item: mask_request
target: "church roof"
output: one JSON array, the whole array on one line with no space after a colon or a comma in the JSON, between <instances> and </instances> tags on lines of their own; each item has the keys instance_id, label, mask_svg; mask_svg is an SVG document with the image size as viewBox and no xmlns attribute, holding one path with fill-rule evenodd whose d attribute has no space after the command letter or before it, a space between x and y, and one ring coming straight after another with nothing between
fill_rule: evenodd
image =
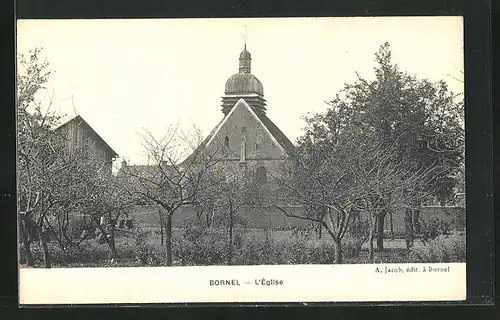
<instances>
[{"instance_id":1,"label":"church roof","mask_svg":"<svg viewBox=\"0 0 500 320\"><path fill-rule=\"evenodd\" d=\"M249 51L246 50L246 44L244 48L244 49L240 54L240 59L251 59L251 55Z\"/></svg>"},{"instance_id":2,"label":"church roof","mask_svg":"<svg viewBox=\"0 0 500 320\"><path fill-rule=\"evenodd\" d=\"M295 153L295 146L288 138L265 114L261 113L256 113L256 114L268 130L285 150L289 155L294 155Z\"/></svg>"},{"instance_id":3,"label":"church roof","mask_svg":"<svg viewBox=\"0 0 500 320\"><path fill-rule=\"evenodd\" d=\"M225 95L230 95L256 93L263 96L263 88L262 83L258 80L256 76L251 73L251 56L250 52L246 48L246 43L245 46L239 57L239 72L233 75L226 81L225 88Z\"/></svg>"},{"instance_id":4,"label":"church roof","mask_svg":"<svg viewBox=\"0 0 500 320\"><path fill-rule=\"evenodd\" d=\"M236 94L241 94L256 93L262 95L264 95L262 83L253 74L240 72L233 75L226 81L225 88L225 95Z\"/></svg>"},{"instance_id":5,"label":"church roof","mask_svg":"<svg viewBox=\"0 0 500 320\"><path fill-rule=\"evenodd\" d=\"M251 73L251 54L247 50L245 41L245 46L239 57L239 72L233 75L226 81L223 102L223 109L224 117L189 157L184 161L188 161L208 147L225 123L232 115L235 109L242 105L247 108L256 121L260 123L273 141L283 152L289 156L295 155L295 146L286 136L265 114L266 110L262 83Z\"/></svg>"},{"instance_id":6,"label":"church roof","mask_svg":"<svg viewBox=\"0 0 500 320\"><path fill-rule=\"evenodd\" d=\"M188 163L195 155L200 153L201 152L205 149L208 143L216 133L224 121L226 117L225 117L221 120L220 120L218 124L213 128L209 134L200 144L193 152L193 153L188 156L183 162L184 163Z\"/></svg>"}]
</instances>

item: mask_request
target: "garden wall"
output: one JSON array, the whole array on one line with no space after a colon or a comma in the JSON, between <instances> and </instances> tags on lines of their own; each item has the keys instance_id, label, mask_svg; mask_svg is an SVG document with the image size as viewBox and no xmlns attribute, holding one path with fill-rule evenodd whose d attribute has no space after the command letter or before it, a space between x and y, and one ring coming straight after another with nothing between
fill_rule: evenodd
<instances>
[{"instance_id":1,"label":"garden wall","mask_svg":"<svg viewBox=\"0 0 500 320\"><path fill-rule=\"evenodd\" d=\"M240 208L237 214L241 225L248 228L264 229L297 226L305 226L311 223L306 220L286 217L281 211L273 207L257 207L249 206ZM159 226L158 207L154 206L137 206L132 215L136 225L147 227ZM173 225L179 227L183 226L195 219L195 212L192 207L186 206L178 209L173 218ZM293 214L301 214L302 208L298 207L291 207L286 209Z\"/></svg>"},{"instance_id":2,"label":"garden wall","mask_svg":"<svg viewBox=\"0 0 500 320\"><path fill-rule=\"evenodd\" d=\"M242 226L250 228L264 229L297 226L305 226L311 223L309 221L287 217L279 210L273 207L255 207L249 206L240 208L238 215ZM465 219L465 207L454 207L428 206L421 209L420 216L421 220L428 221L433 217L443 220L449 223L452 229L460 230L464 230L466 222ZM148 227L155 227L159 225L158 214L158 207L154 206L137 206L132 215L136 225ZM185 225L195 218L194 208L185 206L179 209L173 216L173 225L180 227ZM393 215L393 227L395 231L404 231L404 216L403 212L398 212ZM287 211L293 214L300 215L303 209L300 207L288 207ZM390 230L390 216L386 216L385 230Z\"/></svg>"},{"instance_id":3,"label":"garden wall","mask_svg":"<svg viewBox=\"0 0 500 320\"><path fill-rule=\"evenodd\" d=\"M429 219L436 218L442 220L448 223L453 230L463 231L466 225L465 212L465 207L439 206L423 206L420 212L420 218L426 222L431 220ZM393 214L393 225L394 231L404 231L405 227L404 220L404 212L400 211ZM387 215L385 221L385 229L390 231L390 217L391 216Z\"/></svg>"}]
</instances>

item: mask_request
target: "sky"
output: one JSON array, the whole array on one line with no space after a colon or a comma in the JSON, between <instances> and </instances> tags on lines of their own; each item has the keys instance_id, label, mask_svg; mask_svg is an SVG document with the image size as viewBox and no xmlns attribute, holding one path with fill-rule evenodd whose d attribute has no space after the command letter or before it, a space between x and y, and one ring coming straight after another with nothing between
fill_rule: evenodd
<instances>
[{"instance_id":1,"label":"sky","mask_svg":"<svg viewBox=\"0 0 500 320\"><path fill-rule=\"evenodd\" d=\"M373 78L374 54L385 41L390 42L393 61L404 71L433 81L445 80L453 92L463 93L463 22L461 17L353 17L347 18L292 18L224 19L48 20L17 20L17 52L26 54L36 47L42 47L42 57L46 58L53 73L45 91L38 96L45 105L52 96L52 110L68 119L80 114L119 155L118 163L125 159L132 164L147 163L140 137L147 131L158 137L163 136L169 126L178 124L189 131L195 126L206 136L222 118L221 105L225 82L233 74L238 72L238 59L244 43L243 33L247 35L247 50L252 54L252 72L263 84L268 116L293 141L300 136L304 123L301 118L308 113L326 111L327 104L343 86L356 80L356 72L368 79Z\"/></svg>"}]
</instances>

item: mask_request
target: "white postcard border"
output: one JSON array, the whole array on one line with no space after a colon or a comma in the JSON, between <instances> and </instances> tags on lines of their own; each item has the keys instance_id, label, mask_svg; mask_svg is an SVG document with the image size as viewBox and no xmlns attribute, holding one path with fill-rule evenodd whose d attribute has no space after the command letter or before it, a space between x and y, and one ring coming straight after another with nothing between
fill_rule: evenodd
<instances>
[{"instance_id":1,"label":"white postcard border","mask_svg":"<svg viewBox=\"0 0 500 320\"><path fill-rule=\"evenodd\" d=\"M278 302L352 302L369 301L373 302L390 301L458 301L466 299L466 263L450 263L424 264L413 263L409 264L321 265L240 266L170 267L118 268L56 268L50 269L20 268L20 279L19 296L21 305L42 304L108 304L173 303ZM226 280L224 285L216 285L216 280Z\"/></svg>"}]
</instances>

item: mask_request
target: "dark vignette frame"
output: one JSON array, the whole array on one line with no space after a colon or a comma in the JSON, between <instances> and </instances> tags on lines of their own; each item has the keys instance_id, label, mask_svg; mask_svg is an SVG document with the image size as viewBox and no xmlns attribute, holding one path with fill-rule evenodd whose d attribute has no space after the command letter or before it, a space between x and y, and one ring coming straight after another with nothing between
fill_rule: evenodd
<instances>
[{"instance_id":1,"label":"dark vignette frame","mask_svg":"<svg viewBox=\"0 0 500 320\"><path fill-rule=\"evenodd\" d=\"M259 5L242 0L223 3L214 1L190 0L168 2L164 1L103 1L63 0L57 1L17 0L16 18L32 19L63 18L165 18L279 17L332 16L464 15L466 126L466 146L467 232L467 300L461 304L481 305L494 303L493 280L493 173L491 79L491 64L490 4L488 0L470 1L423 0L410 2L405 0L379 2L367 0L352 2L326 2L320 3L293 1L274 1ZM15 159L16 147L15 114L12 108L1 108L0 125L1 146L7 156L1 157L0 198L3 214L1 241L7 250L6 261L17 261L17 238L16 217L13 213L16 208L16 164ZM1 304L17 305L17 262L9 266L7 279L11 281L0 287ZM12 53L7 60L11 73L2 89L6 92L1 96L13 99L7 105L14 106L15 78L15 65L14 42ZM232 304L169 304L165 306L300 306L302 303L261 303ZM428 305L457 304L444 302L432 302L342 303L342 305L370 306L377 305ZM14 29L15 19L8 19L5 30ZM328 302L306 304L320 306L333 305ZM140 306L157 306L146 304Z\"/></svg>"}]
</instances>

